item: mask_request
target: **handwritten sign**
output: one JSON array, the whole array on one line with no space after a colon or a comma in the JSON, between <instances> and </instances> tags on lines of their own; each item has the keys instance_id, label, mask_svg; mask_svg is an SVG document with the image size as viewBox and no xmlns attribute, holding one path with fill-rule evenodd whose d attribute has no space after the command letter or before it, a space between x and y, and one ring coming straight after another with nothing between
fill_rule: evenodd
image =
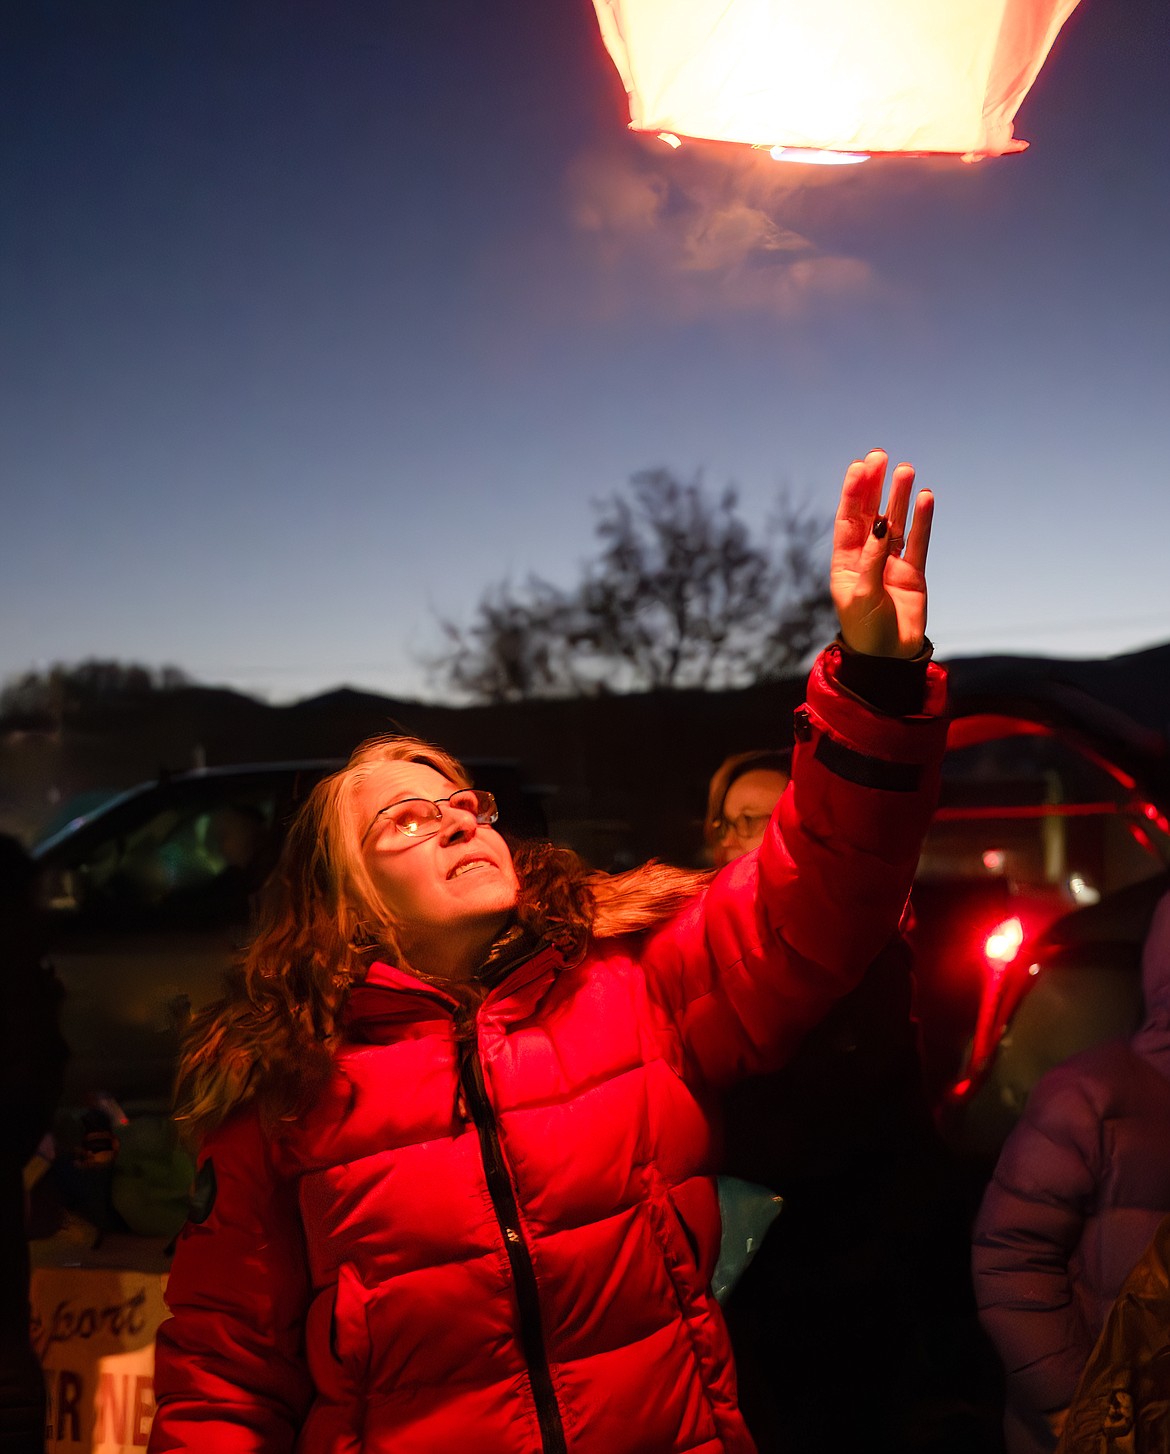
<instances>
[{"instance_id":1,"label":"handwritten sign","mask_svg":"<svg viewBox=\"0 0 1170 1454\"><path fill-rule=\"evenodd\" d=\"M146 1447L154 1411L153 1378L155 1332L167 1314L163 1298L165 1274L120 1269L35 1267L31 1279L32 1339L45 1375L48 1399L46 1453L91 1451L95 1454L127 1454Z\"/></svg>"}]
</instances>

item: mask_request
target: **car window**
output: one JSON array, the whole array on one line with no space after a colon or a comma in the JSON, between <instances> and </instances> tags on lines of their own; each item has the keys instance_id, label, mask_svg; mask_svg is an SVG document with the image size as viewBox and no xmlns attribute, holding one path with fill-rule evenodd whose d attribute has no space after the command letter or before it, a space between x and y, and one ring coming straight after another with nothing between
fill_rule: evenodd
<instances>
[{"instance_id":1,"label":"car window","mask_svg":"<svg viewBox=\"0 0 1170 1454\"><path fill-rule=\"evenodd\" d=\"M209 790L162 806L144 801L145 818L121 815L108 834L52 866L45 889L48 908L59 913L100 919L154 922L161 918L246 918L249 899L273 865L277 844L277 792L272 785L244 789L230 783L209 784Z\"/></svg>"}]
</instances>

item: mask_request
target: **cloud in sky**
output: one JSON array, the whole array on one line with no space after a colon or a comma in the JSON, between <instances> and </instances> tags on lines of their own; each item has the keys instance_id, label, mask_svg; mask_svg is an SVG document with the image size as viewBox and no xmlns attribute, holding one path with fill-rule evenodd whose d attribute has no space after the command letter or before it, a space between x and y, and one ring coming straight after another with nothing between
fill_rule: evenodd
<instances>
[{"instance_id":1,"label":"cloud in sky","mask_svg":"<svg viewBox=\"0 0 1170 1454\"><path fill-rule=\"evenodd\" d=\"M760 154L690 146L673 153L659 143L626 136L622 148L610 146L583 151L571 162L566 179L567 207L573 227L588 237L604 274L604 310L646 305L659 315L690 319L761 311L780 318L796 316L814 300L855 299L875 287L873 272L864 259L822 251L798 223L828 179L818 175L797 175Z\"/></svg>"}]
</instances>

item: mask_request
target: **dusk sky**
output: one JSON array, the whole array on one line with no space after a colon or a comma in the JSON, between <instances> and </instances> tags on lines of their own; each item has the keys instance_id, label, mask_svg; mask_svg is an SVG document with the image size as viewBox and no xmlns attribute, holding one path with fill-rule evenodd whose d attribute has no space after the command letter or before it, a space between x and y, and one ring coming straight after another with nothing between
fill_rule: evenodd
<instances>
[{"instance_id":1,"label":"dusk sky","mask_svg":"<svg viewBox=\"0 0 1170 1454\"><path fill-rule=\"evenodd\" d=\"M486 585L535 572L569 585L593 549L594 501L655 465L739 486L746 516L761 522L779 486L831 508L848 460L876 444L912 461L937 495L930 629L941 657L993 651L1102 656L1170 639L1170 9L1163 0L1081 0L1015 120L1029 151L981 163L877 159L852 168L797 168L742 149L667 146L627 132L625 98L587 0L10 0L0 21L0 138L4 159L0 246L0 677L97 655L179 668L281 702L345 684L402 696L437 695L418 658L438 645L437 615L466 622Z\"/></svg>"}]
</instances>

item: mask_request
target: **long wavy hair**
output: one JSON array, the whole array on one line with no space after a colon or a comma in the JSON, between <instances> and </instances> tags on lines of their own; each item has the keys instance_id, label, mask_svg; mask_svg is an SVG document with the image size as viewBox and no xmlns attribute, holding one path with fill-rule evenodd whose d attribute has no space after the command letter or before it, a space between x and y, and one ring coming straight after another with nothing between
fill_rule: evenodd
<instances>
[{"instance_id":1,"label":"long wavy hair","mask_svg":"<svg viewBox=\"0 0 1170 1454\"><path fill-rule=\"evenodd\" d=\"M387 762L415 762L432 768L457 787L472 785L463 765L444 751L413 737L381 736L362 742L342 769L319 782L291 824L277 867L262 889L258 902L256 934L229 976L226 995L196 1016L187 1030L178 1070L175 1113L187 1142L196 1144L240 1104L255 1099L268 1125L301 1114L329 1074L347 996L377 959L401 964L400 926L380 899L363 856L356 790L375 768ZM648 929L677 913L709 881L709 871L676 869L653 861L617 876L590 871L572 851L547 842L510 843L520 888L513 921L526 931L556 945L569 964L583 957L590 937L607 938ZM475 1000L477 987L450 987Z\"/></svg>"}]
</instances>

